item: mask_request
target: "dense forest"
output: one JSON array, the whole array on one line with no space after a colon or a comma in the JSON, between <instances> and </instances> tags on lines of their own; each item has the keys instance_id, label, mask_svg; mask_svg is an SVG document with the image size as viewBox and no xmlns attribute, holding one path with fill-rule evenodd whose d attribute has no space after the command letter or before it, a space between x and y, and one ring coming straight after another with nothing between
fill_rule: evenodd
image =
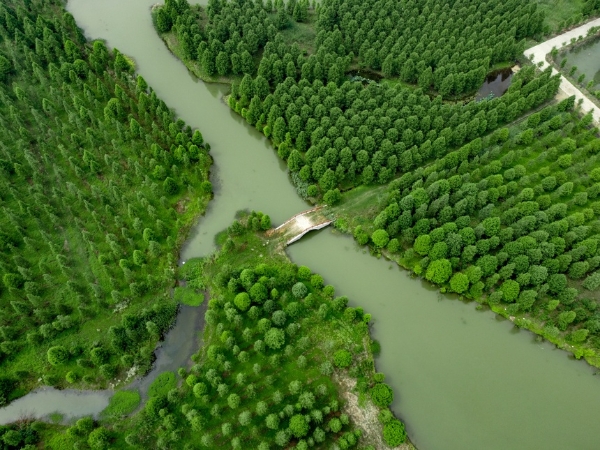
<instances>
[{"instance_id":1,"label":"dense forest","mask_svg":"<svg viewBox=\"0 0 600 450\"><path fill-rule=\"evenodd\" d=\"M178 306L167 294L174 281L174 267L181 239L197 214L203 211L212 193L207 174L212 161L200 133L175 120L172 113L140 77L134 75L132 62L116 50L111 53L101 41L86 42L71 15L63 11L61 1L10 1L0 4L0 278L0 405L40 384L102 387L117 376L124 381L150 368L156 343L171 324Z\"/></svg>"},{"instance_id":2,"label":"dense forest","mask_svg":"<svg viewBox=\"0 0 600 450\"><path fill-rule=\"evenodd\" d=\"M125 446L165 449L227 448L244 449L295 448L299 449L335 447L341 449L360 448L371 450L383 446L396 447L406 441L404 426L388 409L395 396L382 373L375 373L373 354L380 346L370 338L368 325L371 317L360 308L348 307L348 297L336 296L333 286L324 285L323 277L304 266L296 266L275 249L276 244L262 231L270 227L268 216L255 212L241 216L219 239L222 245L219 253L206 258L188 261L179 274L187 281L187 290L208 289L211 299L208 305L203 347L192 358L194 364L190 369L180 368L177 374L166 371L154 381L149 391L149 399L139 413L123 421L120 414L99 427L87 426L89 419L83 419L70 427L62 434L53 434L48 443L53 448L85 448L86 444L98 449ZM356 412L347 406L358 403L359 399L370 413L371 422L353 416Z\"/></svg>"},{"instance_id":3,"label":"dense forest","mask_svg":"<svg viewBox=\"0 0 600 450\"><path fill-rule=\"evenodd\" d=\"M462 6L458 1L449 11L423 1L419 8L412 2L398 2L396 7L413 11L410 20L394 29L383 5L355 5L324 2L319 8L314 49L310 54L295 43L289 45L283 32L269 37L265 30L277 31L274 25L262 26L263 30L252 50L257 50L265 42L258 69L248 64L240 82L233 85L230 105L274 142L281 158L286 160L300 195L313 198L327 195L325 202L332 203L339 196L337 190L363 184L386 184L400 172L411 170L429 160L443 156L448 150L490 132L553 97L559 82L547 72L538 77L531 70L522 75L522 84L514 84L509 96L478 103L446 103L442 99L478 89L492 64L511 60L523 50L519 39L538 32L542 18L535 11L535 5L522 7L521 2L497 3L504 13L479 5ZM273 20L272 6L258 2L210 2L206 10L207 25L203 28L204 14L180 1L168 3L156 13L157 24L167 22L178 36L181 49L196 47L183 43L189 38L197 44L196 52L183 51L184 57L191 60L199 57L204 71L211 73L212 58L219 56L220 61L237 60L227 49L244 47L246 39L254 39L257 19L244 22L250 11L267 21ZM382 70L388 78L400 75L399 83L391 84L351 82L344 74L353 64ZM492 15L502 31L511 24L503 41L494 32L489 40L479 40L477 49L471 36L479 25L471 27L455 17L473 10L468 23L490 22ZM421 22L432 28L432 40L417 42L410 29L420 30ZM278 4L277 17L296 6ZM429 10L443 22L425 20ZM368 35L356 24L360 17L362 26L370 28ZM441 47L434 44L439 40L452 43ZM418 84L418 89L406 87L405 82ZM405 46L416 50L407 56ZM375 13L380 7L383 14L379 19ZM466 59L474 64L465 66Z\"/></svg>"}]
</instances>

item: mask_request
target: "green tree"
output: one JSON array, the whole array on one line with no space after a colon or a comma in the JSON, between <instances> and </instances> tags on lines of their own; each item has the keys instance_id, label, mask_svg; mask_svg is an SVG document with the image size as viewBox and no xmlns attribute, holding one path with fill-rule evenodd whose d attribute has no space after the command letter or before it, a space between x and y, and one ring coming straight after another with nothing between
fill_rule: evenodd
<instances>
[{"instance_id":1,"label":"green tree","mask_svg":"<svg viewBox=\"0 0 600 450\"><path fill-rule=\"evenodd\" d=\"M110 436L108 431L105 428L101 427L92 431L89 435L88 440L88 444L92 449L96 450L103 450L109 448L110 444Z\"/></svg>"},{"instance_id":2,"label":"green tree","mask_svg":"<svg viewBox=\"0 0 600 450\"><path fill-rule=\"evenodd\" d=\"M449 279L452 274L452 266L449 260L445 259L439 259L430 263L427 269L426 275L426 279L435 283L440 284L445 283Z\"/></svg>"},{"instance_id":3,"label":"green tree","mask_svg":"<svg viewBox=\"0 0 600 450\"><path fill-rule=\"evenodd\" d=\"M265 333L264 340L265 344L272 349L276 350L282 348L285 342L285 335L282 329L276 328L271 328Z\"/></svg>"},{"instance_id":4,"label":"green tree","mask_svg":"<svg viewBox=\"0 0 600 450\"><path fill-rule=\"evenodd\" d=\"M429 252L431 248L431 237L425 233L424 235L418 236L413 246L415 252L422 256L426 256Z\"/></svg>"},{"instance_id":5,"label":"green tree","mask_svg":"<svg viewBox=\"0 0 600 450\"><path fill-rule=\"evenodd\" d=\"M279 417L275 414L270 414L266 417L265 422L267 427L273 430L278 430L280 421Z\"/></svg>"},{"instance_id":6,"label":"green tree","mask_svg":"<svg viewBox=\"0 0 600 450\"><path fill-rule=\"evenodd\" d=\"M342 349L335 352L333 357L335 366L339 368L345 368L350 366L352 362L352 355L349 351L345 350Z\"/></svg>"},{"instance_id":7,"label":"green tree","mask_svg":"<svg viewBox=\"0 0 600 450\"><path fill-rule=\"evenodd\" d=\"M341 193L339 189L335 188L336 189L331 189L326 192L323 197L323 201L328 205L332 206L337 204L340 202L341 198Z\"/></svg>"},{"instance_id":8,"label":"green tree","mask_svg":"<svg viewBox=\"0 0 600 450\"><path fill-rule=\"evenodd\" d=\"M452 290L457 293L463 293L467 291L469 287L469 280L468 276L463 273L459 272L454 275L451 279L450 284Z\"/></svg>"},{"instance_id":9,"label":"green tree","mask_svg":"<svg viewBox=\"0 0 600 450\"><path fill-rule=\"evenodd\" d=\"M292 289L292 293L296 299L301 299L305 298L308 292L308 290L305 284L301 282L298 282L293 285Z\"/></svg>"},{"instance_id":10,"label":"green tree","mask_svg":"<svg viewBox=\"0 0 600 450\"><path fill-rule=\"evenodd\" d=\"M508 279L501 285L500 289L503 293L503 300L507 302L514 302L517 298L520 292L520 286L518 282Z\"/></svg>"},{"instance_id":11,"label":"green tree","mask_svg":"<svg viewBox=\"0 0 600 450\"><path fill-rule=\"evenodd\" d=\"M296 414L290 419L289 428L292 433L296 438L300 438L306 436L309 430L309 426L304 415Z\"/></svg>"},{"instance_id":12,"label":"green tree","mask_svg":"<svg viewBox=\"0 0 600 450\"><path fill-rule=\"evenodd\" d=\"M383 248L387 245L389 241L389 237L388 233L384 230L382 229L378 229L372 233L371 238L372 242L374 243L377 248Z\"/></svg>"},{"instance_id":13,"label":"green tree","mask_svg":"<svg viewBox=\"0 0 600 450\"><path fill-rule=\"evenodd\" d=\"M168 177L164 180L163 184L163 188L166 194L169 195L173 195L177 192L179 188L176 181L172 178Z\"/></svg>"}]
</instances>

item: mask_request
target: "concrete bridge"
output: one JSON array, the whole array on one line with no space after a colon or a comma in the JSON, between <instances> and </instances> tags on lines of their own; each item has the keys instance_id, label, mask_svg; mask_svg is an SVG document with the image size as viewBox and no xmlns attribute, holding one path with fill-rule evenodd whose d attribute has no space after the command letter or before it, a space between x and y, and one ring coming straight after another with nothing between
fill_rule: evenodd
<instances>
[{"instance_id":1,"label":"concrete bridge","mask_svg":"<svg viewBox=\"0 0 600 450\"><path fill-rule=\"evenodd\" d=\"M267 236L271 239L279 239L285 247L297 241L310 231L319 230L328 226L334 221L325 215L325 210L326 204L297 214L278 227L267 232Z\"/></svg>"}]
</instances>

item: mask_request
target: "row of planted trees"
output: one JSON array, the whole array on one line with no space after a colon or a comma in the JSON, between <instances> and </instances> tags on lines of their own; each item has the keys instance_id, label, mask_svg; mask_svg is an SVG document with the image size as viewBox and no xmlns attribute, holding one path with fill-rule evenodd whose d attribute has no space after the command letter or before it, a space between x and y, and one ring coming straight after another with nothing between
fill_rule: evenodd
<instances>
[{"instance_id":1,"label":"row of planted trees","mask_svg":"<svg viewBox=\"0 0 600 450\"><path fill-rule=\"evenodd\" d=\"M597 311L596 291L600 285L600 256L598 252L600 225L597 216L600 212L600 169L597 162L600 145L590 114L581 119L571 111L575 99L571 98L532 115L522 124L473 141L435 163L407 174L390 184L389 205L374 218L372 226L377 229L370 238L366 228L358 227L353 231L360 243L372 242L376 247L386 248L392 253L402 252L401 260L418 274L453 291L495 306L502 305L508 315L524 314L535 321L539 333L554 341L562 337L574 344L584 344L597 349L600 345L600 317ZM586 353L581 348L578 356Z\"/></svg>"}]
</instances>

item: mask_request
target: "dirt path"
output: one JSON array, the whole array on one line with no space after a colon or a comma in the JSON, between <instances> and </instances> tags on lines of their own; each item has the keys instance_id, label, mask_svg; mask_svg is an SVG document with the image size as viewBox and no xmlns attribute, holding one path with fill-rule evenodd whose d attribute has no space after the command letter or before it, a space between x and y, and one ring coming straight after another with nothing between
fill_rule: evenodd
<instances>
[{"instance_id":1,"label":"dirt path","mask_svg":"<svg viewBox=\"0 0 600 450\"><path fill-rule=\"evenodd\" d=\"M600 18L589 22L579 27L562 34L529 49L524 52L526 57L536 64L542 63L541 69L544 70L550 65L546 60L546 56L551 52L554 47L558 49L570 44L572 38L576 39L580 36L586 36L590 28L595 27L600 27ZM575 96L577 101L582 100L581 108L584 113L594 110L594 120L597 125L600 125L600 111L592 101L587 98L581 91L561 74L561 84L557 97L560 99ZM552 69L553 74L558 73L556 69Z\"/></svg>"},{"instance_id":2,"label":"dirt path","mask_svg":"<svg viewBox=\"0 0 600 450\"><path fill-rule=\"evenodd\" d=\"M341 394L345 401L343 410L363 432L363 440L367 443L375 446L377 450L393 450L383 442L382 434L382 426L378 419L379 413L379 409L370 402L365 402L364 406L359 405L359 398L353 391L356 384L355 380L344 374L338 374L335 379L343 388ZM415 447L408 442L392 449L395 450L415 450Z\"/></svg>"}]
</instances>

